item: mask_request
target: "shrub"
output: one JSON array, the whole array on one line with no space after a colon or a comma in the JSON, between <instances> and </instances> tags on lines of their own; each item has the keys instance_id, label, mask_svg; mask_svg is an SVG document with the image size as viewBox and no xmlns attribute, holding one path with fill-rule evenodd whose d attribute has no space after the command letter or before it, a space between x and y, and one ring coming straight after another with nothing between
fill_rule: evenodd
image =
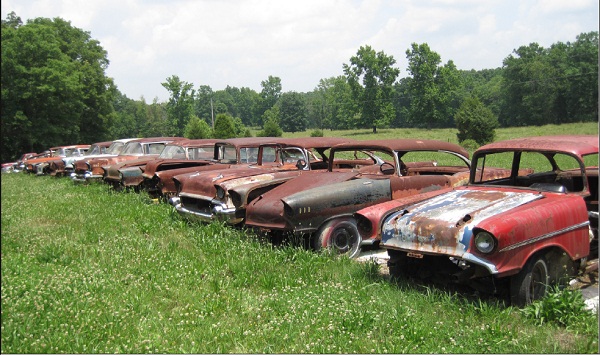
<instances>
[{"instance_id":1,"label":"shrub","mask_svg":"<svg viewBox=\"0 0 600 355\"><path fill-rule=\"evenodd\" d=\"M257 133L257 136L262 137L280 137L284 134L278 123L276 119L269 117L265 122L263 126L263 130Z\"/></svg>"},{"instance_id":2,"label":"shrub","mask_svg":"<svg viewBox=\"0 0 600 355\"><path fill-rule=\"evenodd\" d=\"M499 126L498 121L493 112L476 98L467 98L462 104L455 116L455 121L458 131L457 136L459 143L469 139L473 140L480 145L483 145L494 141L495 135L495 129Z\"/></svg>"},{"instance_id":3,"label":"shrub","mask_svg":"<svg viewBox=\"0 0 600 355\"><path fill-rule=\"evenodd\" d=\"M188 122L185 128L184 137L191 139L202 139L211 138L211 129L207 122L195 116Z\"/></svg>"},{"instance_id":4,"label":"shrub","mask_svg":"<svg viewBox=\"0 0 600 355\"><path fill-rule=\"evenodd\" d=\"M225 139L237 137L234 119L230 115L224 114L218 114L215 119L214 129L213 136L216 138Z\"/></svg>"},{"instance_id":5,"label":"shrub","mask_svg":"<svg viewBox=\"0 0 600 355\"><path fill-rule=\"evenodd\" d=\"M472 139L467 139L459 143L461 146L471 152L472 152L478 149L480 145L474 140Z\"/></svg>"},{"instance_id":6,"label":"shrub","mask_svg":"<svg viewBox=\"0 0 600 355\"><path fill-rule=\"evenodd\" d=\"M320 129L315 129L317 130L313 130L310 134L311 137L323 137L324 135L323 131Z\"/></svg>"}]
</instances>

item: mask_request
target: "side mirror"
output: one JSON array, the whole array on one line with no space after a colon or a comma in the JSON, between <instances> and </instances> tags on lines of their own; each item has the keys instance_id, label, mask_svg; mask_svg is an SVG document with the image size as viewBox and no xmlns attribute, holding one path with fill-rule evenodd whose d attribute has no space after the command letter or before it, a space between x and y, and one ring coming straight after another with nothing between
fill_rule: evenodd
<instances>
[{"instance_id":1,"label":"side mirror","mask_svg":"<svg viewBox=\"0 0 600 355\"><path fill-rule=\"evenodd\" d=\"M303 159L299 159L296 164L296 167L300 170L306 170L307 164L305 160Z\"/></svg>"}]
</instances>

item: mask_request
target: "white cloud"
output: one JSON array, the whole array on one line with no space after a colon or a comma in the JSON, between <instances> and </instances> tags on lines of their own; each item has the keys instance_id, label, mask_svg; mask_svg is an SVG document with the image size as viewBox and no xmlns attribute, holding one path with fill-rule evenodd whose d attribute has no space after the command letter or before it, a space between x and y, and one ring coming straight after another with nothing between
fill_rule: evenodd
<instances>
[{"instance_id":1,"label":"white cloud","mask_svg":"<svg viewBox=\"0 0 600 355\"><path fill-rule=\"evenodd\" d=\"M406 70L405 52L413 42L429 44L430 48L440 54L444 63L452 59L460 69L498 68L514 48L534 42L547 47L557 41L574 41L578 33L598 30L598 5L596 0L489 0L411 0L395 1L373 0L311 0L297 1L265 0L86 0L2 0L2 17L13 11L24 20L40 17L60 17L91 34L107 50L110 62L107 74L113 78L121 91L134 100L144 96L150 102L155 96L164 102L169 94L160 84L174 74L196 86L208 85L217 91L228 86L247 87L260 91L260 82L273 75L281 78L284 91L312 91L318 84L319 80L342 74L342 65L365 44L395 57L403 77Z\"/></svg>"}]
</instances>

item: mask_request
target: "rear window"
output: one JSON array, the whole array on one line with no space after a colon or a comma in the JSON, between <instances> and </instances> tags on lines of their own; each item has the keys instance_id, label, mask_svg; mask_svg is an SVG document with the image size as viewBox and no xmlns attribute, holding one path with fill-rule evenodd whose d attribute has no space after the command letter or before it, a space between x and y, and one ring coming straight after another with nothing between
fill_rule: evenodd
<instances>
[{"instance_id":1,"label":"rear window","mask_svg":"<svg viewBox=\"0 0 600 355\"><path fill-rule=\"evenodd\" d=\"M147 145L147 154L161 154L165 146L165 144L163 143L151 143Z\"/></svg>"}]
</instances>

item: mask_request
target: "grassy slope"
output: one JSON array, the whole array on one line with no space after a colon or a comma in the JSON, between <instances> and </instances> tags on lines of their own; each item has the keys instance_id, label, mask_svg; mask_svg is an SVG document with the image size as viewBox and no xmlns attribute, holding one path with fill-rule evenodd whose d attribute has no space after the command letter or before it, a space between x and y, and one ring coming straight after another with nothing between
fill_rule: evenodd
<instances>
[{"instance_id":1,"label":"grassy slope","mask_svg":"<svg viewBox=\"0 0 600 355\"><path fill-rule=\"evenodd\" d=\"M539 326L525 318L520 311L480 300L471 301L436 288L390 282L379 274L375 264L362 264L293 248L274 248L245 232L215 224L204 226L186 224L165 204L151 204L144 195L112 192L104 185L78 186L66 179L9 174L2 176L2 322L1 353L91 353L106 352L149 353L341 353L595 353L598 348L598 318L585 317L566 328L546 324ZM387 134L419 136L423 132L391 131ZM423 131L431 135L420 138L447 137L445 132ZM559 133L572 133L577 127L562 127Z\"/></svg>"}]
</instances>

